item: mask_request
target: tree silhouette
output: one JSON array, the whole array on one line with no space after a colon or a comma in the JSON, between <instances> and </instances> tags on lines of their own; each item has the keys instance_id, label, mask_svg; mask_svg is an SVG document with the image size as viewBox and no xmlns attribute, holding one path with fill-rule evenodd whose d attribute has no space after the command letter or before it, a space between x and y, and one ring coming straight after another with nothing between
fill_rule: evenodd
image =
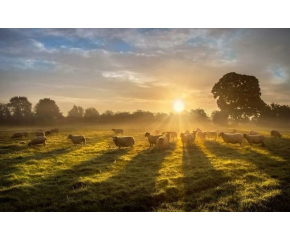
<instances>
[{"instance_id":1,"label":"tree silhouette","mask_svg":"<svg viewBox=\"0 0 290 240\"><path fill-rule=\"evenodd\" d=\"M88 108L85 110L84 117L87 121L95 121L99 119L100 115L99 113L95 108L91 107L92 108Z\"/></svg>"},{"instance_id":2,"label":"tree silhouette","mask_svg":"<svg viewBox=\"0 0 290 240\"><path fill-rule=\"evenodd\" d=\"M228 115L227 113L223 111L219 111L215 110L216 111L213 111L211 115L212 119L212 121L214 124L223 125L227 125L228 121Z\"/></svg>"},{"instance_id":3,"label":"tree silhouette","mask_svg":"<svg viewBox=\"0 0 290 240\"><path fill-rule=\"evenodd\" d=\"M34 109L35 111L35 115L38 121L43 122L49 123L51 122L55 122L63 117L61 112L60 112L59 108L54 100L52 100L49 98L43 98L45 99L40 99L39 101L36 105Z\"/></svg>"},{"instance_id":4,"label":"tree silhouette","mask_svg":"<svg viewBox=\"0 0 290 240\"><path fill-rule=\"evenodd\" d=\"M0 123L8 123L9 121L10 119L11 121L11 114L7 105L8 104L0 104Z\"/></svg>"},{"instance_id":5,"label":"tree silhouette","mask_svg":"<svg viewBox=\"0 0 290 240\"><path fill-rule=\"evenodd\" d=\"M18 96L11 98L9 103L7 105L9 109L12 114L13 121L17 123L26 122L30 120L32 116L32 105L28 100L26 97L16 97Z\"/></svg>"},{"instance_id":6,"label":"tree silhouette","mask_svg":"<svg viewBox=\"0 0 290 240\"><path fill-rule=\"evenodd\" d=\"M68 117L72 118L77 119L83 118L84 114L84 109L82 107L74 105L72 109L68 112Z\"/></svg>"},{"instance_id":7,"label":"tree silhouette","mask_svg":"<svg viewBox=\"0 0 290 240\"><path fill-rule=\"evenodd\" d=\"M258 79L253 76L243 75L232 72L223 76L214 86L212 90L213 95L217 102L218 107L223 111L227 112L233 119L238 120L246 119L253 116L257 116L262 109L264 108L265 104L261 98L261 93Z\"/></svg>"},{"instance_id":8,"label":"tree silhouette","mask_svg":"<svg viewBox=\"0 0 290 240\"><path fill-rule=\"evenodd\" d=\"M194 110L193 109L189 112L189 116L193 118L194 120L202 122L200 121L208 121L208 117L205 111L204 110L204 109L199 108Z\"/></svg>"}]
</instances>

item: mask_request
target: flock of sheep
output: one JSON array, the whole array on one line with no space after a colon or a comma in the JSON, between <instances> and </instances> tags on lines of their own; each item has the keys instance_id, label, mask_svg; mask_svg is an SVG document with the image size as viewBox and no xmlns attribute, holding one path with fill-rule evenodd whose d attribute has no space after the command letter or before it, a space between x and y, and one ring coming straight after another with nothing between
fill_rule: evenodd
<instances>
[{"instance_id":1,"label":"flock of sheep","mask_svg":"<svg viewBox=\"0 0 290 240\"><path fill-rule=\"evenodd\" d=\"M196 139L204 140L206 139L211 140L215 140L219 137L221 137L225 143L238 144L242 145L243 139L245 139L252 147L252 144L262 144L262 146L265 146L265 141L266 137L254 131L251 131L247 134L237 133L235 129L232 133L219 132L219 135L216 131L208 132L210 131L204 132L199 129L195 131L191 132L187 131L180 134L181 142L182 140L183 147L187 146L191 146ZM168 132L162 132L162 135L157 129L154 135L152 135L148 132L145 133L145 136L148 140L150 147L156 146L157 149L164 149L168 148L170 140L177 141L177 133L172 131ZM59 129L55 128L47 131L39 130L36 133L36 137L31 140L28 144L28 146L38 145L41 144L45 145L45 141L47 140L47 137L59 132ZM112 139L116 146L120 148L123 147L133 147L135 143L134 137L130 136L113 136ZM75 144L86 144L86 139L84 135L71 135L71 134L67 137ZM26 137L28 136L28 132L18 132L13 134L12 139ZM282 135L276 130L271 130L271 137L277 138L275 137L281 138ZM111 129L116 135L124 133L123 129Z\"/></svg>"}]
</instances>

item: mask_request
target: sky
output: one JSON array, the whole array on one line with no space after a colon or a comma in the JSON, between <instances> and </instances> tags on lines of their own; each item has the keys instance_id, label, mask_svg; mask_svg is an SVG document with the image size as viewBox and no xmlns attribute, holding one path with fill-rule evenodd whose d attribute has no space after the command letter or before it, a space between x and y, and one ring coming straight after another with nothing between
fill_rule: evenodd
<instances>
[{"instance_id":1,"label":"sky","mask_svg":"<svg viewBox=\"0 0 290 240\"><path fill-rule=\"evenodd\" d=\"M172 112L172 102L176 99L180 99L184 102L186 110L202 108L209 114L218 108L211 92L213 85L227 73L232 72L256 76L259 80L263 99L266 103L290 104L290 81L289 77L290 55L290 29L0 29L0 103L7 103L12 96L26 96L34 105L42 98L49 98L54 99L65 116L74 104L84 108L94 107L101 113L106 110L121 111L134 111L138 109L147 110L154 112Z\"/></svg>"}]
</instances>

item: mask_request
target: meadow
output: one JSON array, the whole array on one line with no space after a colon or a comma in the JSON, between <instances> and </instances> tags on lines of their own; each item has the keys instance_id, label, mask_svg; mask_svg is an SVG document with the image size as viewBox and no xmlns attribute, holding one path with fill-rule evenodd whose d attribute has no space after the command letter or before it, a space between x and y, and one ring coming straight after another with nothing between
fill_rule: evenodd
<instances>
[{"instance_id":1,"label":"meadow","mask_svg":"<svg viewBox=\"0 0 290 240\"><path fill-rule=\"evenodd\" d=\"M101 127L86 126L59 127L60 132L48 138L46 146L41 145L32 147L27 146L28 141L35 136L35 131L39 128L0 128L0 211L290 211L290 131L279 129L284 137L280 139L269 138L270 129L266 128L255 129L267 136L266 148L259 145L249 146L244 139L242 148L238 145L226 145L220 137L215 141L196 141L192 147L183 148L180 138L175 142L170 142L170 148L166 150L158 150L154 148L149 148L149 143L144 136L145 132L151 130L144 127L133 129L129 126L124 126L125 135L131 135L135 137L136 143L133 149L129 148L117 149L111 139L114 133L110 130L112 126ZM84 134L88 140L85 145L75 145L67 138L68 134ZM29 130L29 137L16 140L11 139L12 133L18 130ZM246 127L238 130L240 132L252 130ZM195 126L188 130L196 130Z\"/></svg>"}]
</instances>

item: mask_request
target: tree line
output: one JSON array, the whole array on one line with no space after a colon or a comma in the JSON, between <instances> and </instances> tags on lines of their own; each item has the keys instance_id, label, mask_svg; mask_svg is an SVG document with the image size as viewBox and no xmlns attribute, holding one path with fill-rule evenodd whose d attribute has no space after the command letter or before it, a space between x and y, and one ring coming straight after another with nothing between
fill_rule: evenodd
<instances>
[{"instance_id":1,"label":"tree line","mask_svg":"<svg viewBox=\"0 0 290 240\"><path fill-rule=\"evenodd\" d=\"M212 90L213 96L217 101L218 110L213 111L209 117L204 110L200 108L182 112L178 116L184 118L189 121L201 122L202 124L211 122L215 124L222 125L241 123L271 124L276 123L290 125L290 107L287 105L281 105L273 103L267 105L261 98L261 92L258 79L253 76L238 74L233 72L225 75L214 85ZM4 125L35 124L49 124L72 123L102 123L140 121L169 121L177 116L177 114L171 113L167 114L162 112L154 113L149 111L137 110L133 112L115 112L108 110L101 114L93 107L85 109L80 106L73 106L66 116L61 112L55 101L49 98L40 99L38 103L32 109L32 104L25 96L15 96L10 99L9 103L5 104L0 104L0 124Z\"/></svg>"}]
</instances>

